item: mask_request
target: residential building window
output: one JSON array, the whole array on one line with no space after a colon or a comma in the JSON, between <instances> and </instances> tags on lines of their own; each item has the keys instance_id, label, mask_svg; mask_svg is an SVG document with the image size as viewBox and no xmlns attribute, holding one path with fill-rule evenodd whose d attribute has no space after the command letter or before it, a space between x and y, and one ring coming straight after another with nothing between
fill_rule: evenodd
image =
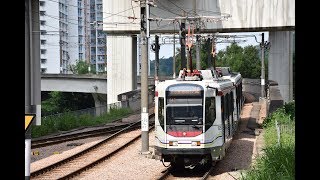
<instances>
[{"instance_id":1,"label":"residential building window","mask_svg":"<svg viewBox=\"0 0 320 180\"><path fill-rule=\"evenodd\" d=\"M41 59L41 63L46 63L47 59Z\"/></svg>"},{"instance_id":2,"label":"residential building window","mask_svg":"<svg viewBox=\"0 0 320 180\"><path fill-rule=\"evenodd\" d=\"M103 9L102 5L97 5L97 10L102 11L102 7Z\"/></svg>"},{"instance_id":3,"label":"residential building window","mask_svg":"<svg viewBox=\"0 0 320 180\"><path fill-rule=\"evenodd\" d=\"M42 45L46 44L46 40L41 40L41 45Z\"/></svg>"},{"instance_id":4,"label":"residential building window","mask_svg":"<svg viewBox=\"0 0 320 180\"><path fill-rule=\"evenodd\" d=\"M41 54L45 54L46 53L46 49L41 49Z\"/></svg>"},{"instance_id":5,"label":"residential building window","mask_svg":"<svg viewBox=\"0 0 320 180\"><path fill-rule=\"evenodd\" d=\"M40 35L43 35L47 34L47 31L43 30L42 29L40 33L42 34Z\"/></svg>"},{"instance_id":6,"label":"residential building window","mask_svg":"<svg viewBox=\"0 0 320 180\"><path fill-rule=\"evenodd\" d=\"M45 1L39 1L40 6L44 6L45 5Z\"/></svg>"},{"instance_id":7,"label":"residential building window","mask_svg":"<svg viewBox=\"0 0 320 180\"><path fill-rule=\"evenodd\" d=\"M42 25L46 25L46 21L41 20L40 23Z\"/></svg>"},{"instance_id":8,"label":"residential building window","mask_svg":"<svg viewBox=\"0 0 320 180\"><path fill-rule=\"evenodd\" d=\"M40 11L39 15L40 13L40 16L45 16L46 14L46 12L44 11Z\"/></svg>"},{"instance_id":9,"label":"residential building window","mask_svg":"<svg viewBox=\"0 0 320 180\"><path fill-rule=\"evenodd\" d=\"M45 68L41 68L41 73L46 73L47 69Z\"/></svg>"}]
</instances>

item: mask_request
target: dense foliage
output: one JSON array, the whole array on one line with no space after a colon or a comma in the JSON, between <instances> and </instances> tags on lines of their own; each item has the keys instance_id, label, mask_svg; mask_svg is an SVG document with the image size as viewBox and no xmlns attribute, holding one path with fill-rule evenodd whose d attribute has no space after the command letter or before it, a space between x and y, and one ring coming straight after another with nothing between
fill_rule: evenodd
<instances>
[{"instance_id":1,"label":"dense foliage","mask_svg":"<svg viewBox=\"0 0 320 180\"><path fill-rule=\"evenodd\" d=\"M68 111L72 111L82 109L93 107L94 107L94 100L91 94L85 93L75 93L61 92L57 92L53 91L48 93L43 92L42 95L42 99L41 106L42 116L47 116L45 115L60 113Z\"/></svg>"}]
</instances>

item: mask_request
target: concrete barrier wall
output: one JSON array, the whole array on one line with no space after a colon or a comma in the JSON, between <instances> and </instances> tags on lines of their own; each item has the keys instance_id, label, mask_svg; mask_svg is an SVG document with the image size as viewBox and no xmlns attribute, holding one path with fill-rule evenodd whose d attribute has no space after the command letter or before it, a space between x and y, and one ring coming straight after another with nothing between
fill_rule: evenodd
<instances>
[{"instance_id":1,"label":"concrete barrier wall","mask_svg":"<svg viewBox=\"0 0 320 180\"><path fill-rule=\"evenodd\" d=\"M127 107L133 110L134 111L140 110L141 108L141 93L140 89L136 89L138 90L135 90L119 94L118 97L118 101L120 101L122 107ZM149 107L153 106L154 100L154 87L150 87L148 93L148 101Z\"/></svg>"},{"instance_id":2,"label":"concrete barrier wall","mask_svg":"<svg viewBox=\"0 0 320 180\"><path fill-rule=\"evenodd\" d=\"M242 82L244 95L246 96L246 92L247 93L253 96L255 98L249 98L254 100L251 101L258 102L259 100L260 95L261 97L261 80L259 79L255 79L243 78Z\"/></svg>"},{"instance_id":3,"label":"concrete barrier wall","mask_svg":"<svg viewBox=\"0 0 320 180\"><path fill-rule=\"evenodd\" d=\"M279 87L277 83L275 82L271 83L269 83L269 87L267 95L268 95L269 105L269 113L271 113L275 111L277 109L283 106L284 105L284 101L282 96L281 95Z\"/></svg>"}]
</instances>

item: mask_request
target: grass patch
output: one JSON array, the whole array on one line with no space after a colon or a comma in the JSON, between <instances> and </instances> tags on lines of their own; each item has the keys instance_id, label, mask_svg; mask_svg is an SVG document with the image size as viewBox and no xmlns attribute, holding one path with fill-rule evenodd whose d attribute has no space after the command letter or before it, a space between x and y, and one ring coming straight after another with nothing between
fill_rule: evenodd
<instances>
[{"instance_id":1,"label":"grass patch","mask_svg":"<svg viewBox=\"0 0 320 180\"><path fill-rule=\"evenodd\" d=\"M110 109L109 113L106 112L100 116L96 117L93 116L89 114L85 114L78 116L71 112L64 113L58 116L53 116L43 117L41 126L34 126L33 124L31 131L32 138L35 138L47 135L61 131L66 131L77 128L85 126L90 126L108 123L120 118L126 117L133 112L131 109L127 108L122 108L120 109Z\"/></svg>"},{"instance_id":2,"label":"grass patch","mask_svg":"<svg viewBox=\"0 0 320 180\"><path fill-rule=\"evenodd\" d=\"M241 176L243 177L240 179L250 180L271 180L276 179L287 180L291 180L295 179L295 150L293 145L283 144L285 145L274 146L270 146L265 149L265 154L258 158L253 168L246 172L245 176Z\"/></svg>"},{"instance_id":3,"label":"grass patch","mask_svg":"<svg viewBox=\"0 0 320 180\"><path fill-rule=\"evenodd\" d=\"M288 180L295 179L295 136L294 132L295 124L295 116L294 103L289 103L278 109L264 120L263 126L265 130L264 136L265 144L264 154L257 158L252 168L244 173L241 178L243 180L264 180L281 179ZM276 120L280 126L281 131L280 142L278 145L278 137L276 128L275 124Z\"/></svg>"}]
</instances>

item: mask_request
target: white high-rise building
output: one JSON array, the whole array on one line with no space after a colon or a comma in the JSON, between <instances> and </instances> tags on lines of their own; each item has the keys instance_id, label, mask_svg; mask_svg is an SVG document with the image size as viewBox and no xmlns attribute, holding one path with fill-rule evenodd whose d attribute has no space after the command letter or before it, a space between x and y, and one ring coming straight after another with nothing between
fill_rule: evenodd
<instances>
[{"instance_id":1,"label":"white high-rise building","mask_svg":"<svg viewBox=\"0 0 320 180\"><path fill-rule=\"evenodd\" d=\"M78 0L78 32L79 38L78 36L79 52L79 58L77 59L85 61L88 63L90 63L90 17L90 0Z\"/></svg>"},{"instance_id":2,"label":"white high-rise building","mask_svg":"<svg viewBox=\"0 0 320 180\"><path fill-rule=\"evenodd\" d=\"M89 21L87 18L89 14L89 0L39 0L40 29L41 31L40 37L41 47L40 53L41 61L41 69L42 73L50 73L54 74L59 73L71 73L70 69L70 65L75 64L77 59L84 60L89 58L89 44L90 34L89 27L90 29Z\"/></svg>"},{"instance_id":3,"label":"white high-rise building","mask_svg":"<svg viewBox=\"0 0 320 180\"><path fill-rule=\"evenodd\" d=\"M103 24L103 16L102 0L90 0L90 13L91 33L90 37L91 39L91 44L90 42L91 48L91 64L96 66L98 68L98 72L104 72L107 60L106 39L106 35L103 31L102 22ZM96 65L96 59L98 60Z\"/></svg>"}]
</instances>

